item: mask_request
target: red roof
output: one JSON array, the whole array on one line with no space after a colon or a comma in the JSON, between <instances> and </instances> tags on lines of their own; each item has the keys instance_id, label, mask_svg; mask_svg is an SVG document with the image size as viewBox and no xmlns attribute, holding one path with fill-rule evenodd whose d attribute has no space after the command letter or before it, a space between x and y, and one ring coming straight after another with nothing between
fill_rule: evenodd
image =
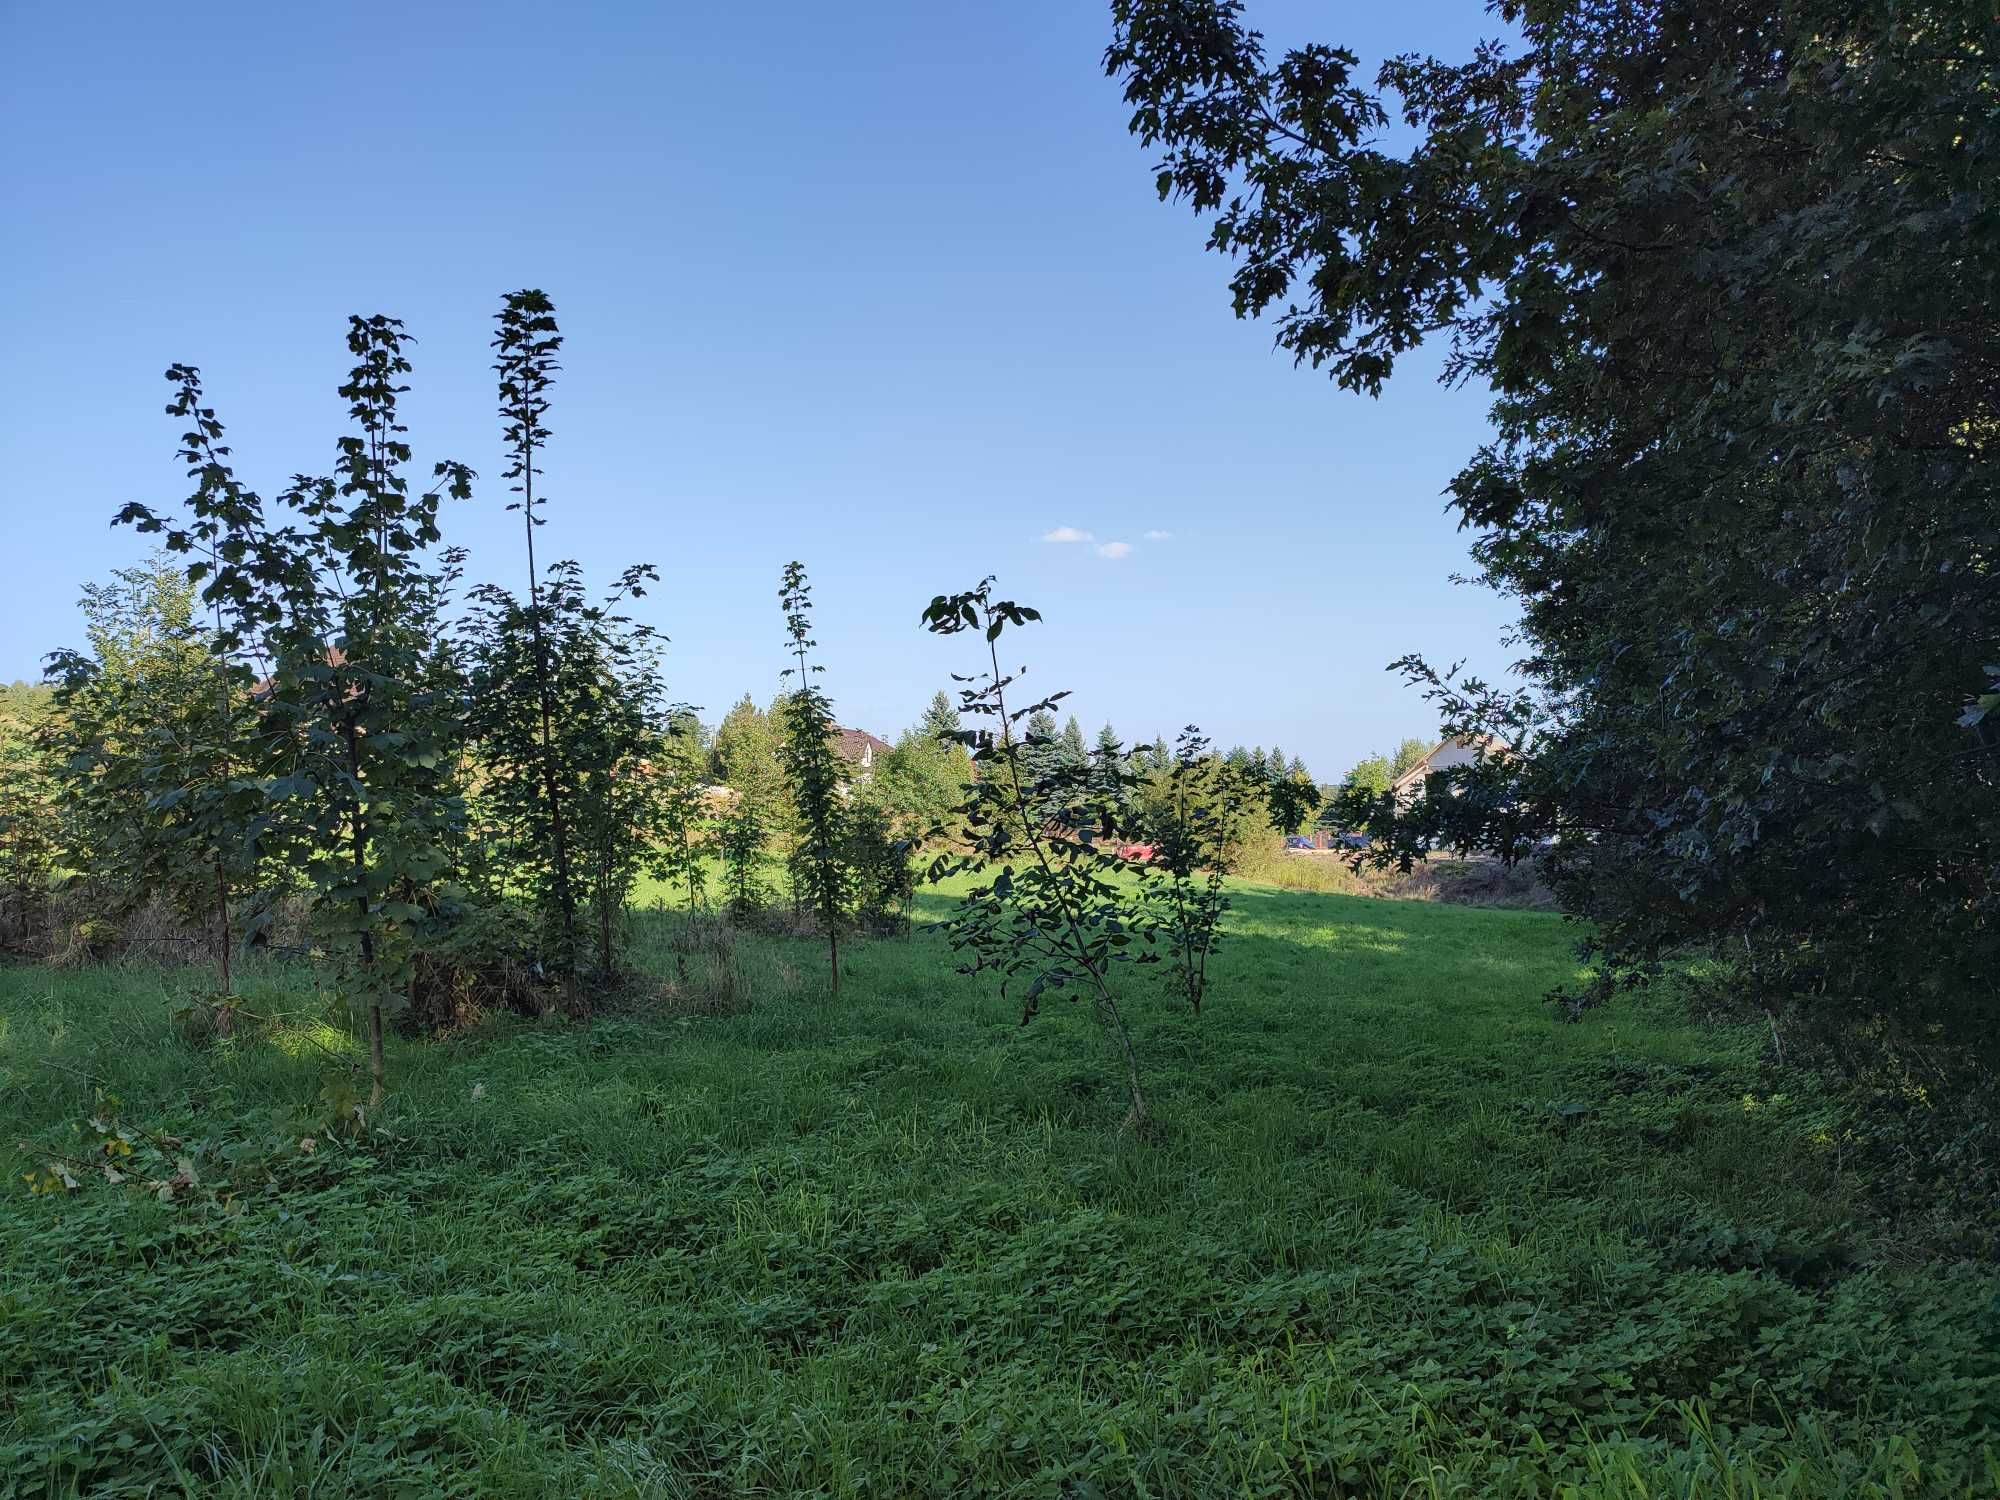
<instances>
[{"instance_id":1,"label":"red roof","mask_svg":"<svg viewBox=\"0 0 2000 1500\"><path fill-rule=\"evenodd\" d=\"M864 750L872 749L876 755L888 754L893 748L889 743L867 732L854 729L838 728L837 750L843 759L857 763L862 762Z\"/></svg>"}]
</instances>

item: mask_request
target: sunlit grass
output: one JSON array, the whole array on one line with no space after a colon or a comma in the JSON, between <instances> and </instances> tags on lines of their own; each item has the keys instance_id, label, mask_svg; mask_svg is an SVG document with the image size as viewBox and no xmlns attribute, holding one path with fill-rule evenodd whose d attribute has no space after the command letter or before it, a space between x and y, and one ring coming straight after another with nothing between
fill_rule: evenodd
<instances>
[{"instance_id":1,"label":"sunlit grass","mask_svg":"<svg viewBox=\"0 0 2000 1500\"><path fill-rule=\"evenodd\" d=\"M574 1027L503 1018L443 1042L392 1041L392 1097L359 1149L328 1139L228 1206L160 1202L94 1182L72 1196L0 1196L0 1471L24 1494L357 1494L847 1494L1906 1497L1992 1493L1985 1449L1999 1420L1992 1270L1933 1261L1877 1220L1839 1150L1836 1105L1804 1083L1763 1074L1757 1033L1701 1029L1656 998L1562 1024L1541 997L1579 972L1558 918L1242 887L1203 1017L1169 1003L1152 972L1121 972L1160 1132L1127 1137L1113 1051L1082 1007L1051 999L1035 1023L962 977L935 936L854 945L837 1006L816 943L759 937L737 945L748 1009L714 1016L648 1003ZM347 1020L290 970L251 975L272 1024L201 1045L169 1019L182 977L156 970L0 971L0 1132L60 1149L102 1088L148 1129L236 1144L253 1163L359 1058ZM634 952L669 973L679 918L642 913Z\"/></svg>"}]
</instances>

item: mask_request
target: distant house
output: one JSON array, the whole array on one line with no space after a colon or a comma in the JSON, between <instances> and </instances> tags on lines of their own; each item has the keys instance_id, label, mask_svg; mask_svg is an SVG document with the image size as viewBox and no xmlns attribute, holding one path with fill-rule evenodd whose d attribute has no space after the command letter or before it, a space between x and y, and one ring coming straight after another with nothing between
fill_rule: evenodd
<instances>
[{"instance_id":1,"label":"distant house","mask_svg":"<svg viewBox=\"0 0 2000 1500\"><path fill-rule=\"evenodd\" d=\"M893 748L888 742L864 731L846 728L837 728L836 751L848 765L850 779L853 784L862 785L871 781L878 758L891 752Z\"/></svg>"},{"instance_id":2,"label":"distant house","mask_svg":"<svg viewBox=\"0 0 2000 1500\"><path fill-rule=\"evenodd\" d=\"M1392 782L1390 792L1399 810L1411 806L1424 795L1426 782L1430 775L1473 763L1484 756L1489 758L1508 753L1508 747L1496 737L1490 736L1461 736L1442 740Z\"/></svg>"}]
</instances>

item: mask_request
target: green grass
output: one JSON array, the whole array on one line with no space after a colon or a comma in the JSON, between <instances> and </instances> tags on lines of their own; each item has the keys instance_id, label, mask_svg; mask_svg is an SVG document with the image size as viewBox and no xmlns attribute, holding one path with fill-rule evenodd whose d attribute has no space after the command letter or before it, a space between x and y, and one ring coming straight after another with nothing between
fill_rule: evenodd
<instances>
[{"instance_id":1,"label":"green grass","mask_svg":"<svg viewBox=\"0 0 2000 1500\"><path fill-rule=\"evenodd\" d=\"M1576 969L1561 922L1545 915L1245 889L1200 1023L1158 996L1154 975L1124 974L1160 1135L1119 1137L1124 1105L1110 1046L1079 1008L1055 1002L1032 1027L950 967L935 939L855 945L838 1009L828 1003L814 943L744 940L745 1011L697 1017L645 1005L577 1027L498 1022L447 1042L398 1044L379 1134L351 1144L318 1134L315 1096L354 1044L297 971L256 975L256 1004L282 1024L223 1045L190 1046L167 1017L180 977L154 970L0 971L0 1129L67 1152L99 1086L121 1097L125 1120L198 1143L203 1186L167 1202L86 1176L73 1194L0 1193L0 1494L835 1494L1908 1497L1995 1493L2000 1351L1993 1270L1930 1259L1870 1217L1832 1106L1808 1090L1771 1098L1752 1035L1696 1029L1657 1001L1559 1025L1537 1000ZM646 960L670 973L676 917L640 917Z\"/></svg>"}]
</instances>

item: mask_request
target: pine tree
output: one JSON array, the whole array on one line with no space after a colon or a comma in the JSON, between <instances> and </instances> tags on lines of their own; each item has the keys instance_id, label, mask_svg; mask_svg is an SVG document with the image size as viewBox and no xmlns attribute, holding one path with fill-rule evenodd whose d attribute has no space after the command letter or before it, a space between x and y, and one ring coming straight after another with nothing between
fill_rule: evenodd
<instances>
[{"instance_id":1,"label":"pine tree","mask_svg":"<svg viewBox=\"0 0 2000 1500\"><path fill-rule=\"evenodd\" d=\"M940 689L933 697L918 725L918 730L926 739L943 744L956 744L954 737L962 730L961 717L949 694Z\"/></svg>"},{"instance_id":2,"label":"pine tree","mask_svg":"<svg viewBox=\"0 0 2000 1500\"><path fill-rule=\"evenodd\" d=\"M1062 734L1060 763L1065 769L1079 770L1089 763L1089 753L1078 719L1072 714L1065 723Z\"/></svg>"},{"instance_id":3,"label":"pine tree","mask_svg":"<svg viewBox=\"0 0 2000 1500\"><path fill-rule=\"evenodd\" d=\"M1100 780L1103 800L1115 813L1121 831L1128 816L1131 802L1128 783L1134 769L1132 758L1127 756L1111 724L1106 722L1099 731L1091 757L1093 770Z\"/></svg>"},{"instance_id":4,"label":"pine tree","mask_svg":"<svg viewBox=\"0 0 2000 1500\"><path fill-rule=\"evenodd\" d=\"M999 768L1018 775L1030 786L1045 786L1053 780L1061 759L1060 734L1054 715L1046 709L1036 709L1026 720L1026 733L1020 744L1019 754ZM1043 799L1031 798L1030 805L1036 815L1046 821L1058 811ZM1010 732L1008 726L1001 725L998 732L1004 736Z\"/></svg>"}]
</instances>

